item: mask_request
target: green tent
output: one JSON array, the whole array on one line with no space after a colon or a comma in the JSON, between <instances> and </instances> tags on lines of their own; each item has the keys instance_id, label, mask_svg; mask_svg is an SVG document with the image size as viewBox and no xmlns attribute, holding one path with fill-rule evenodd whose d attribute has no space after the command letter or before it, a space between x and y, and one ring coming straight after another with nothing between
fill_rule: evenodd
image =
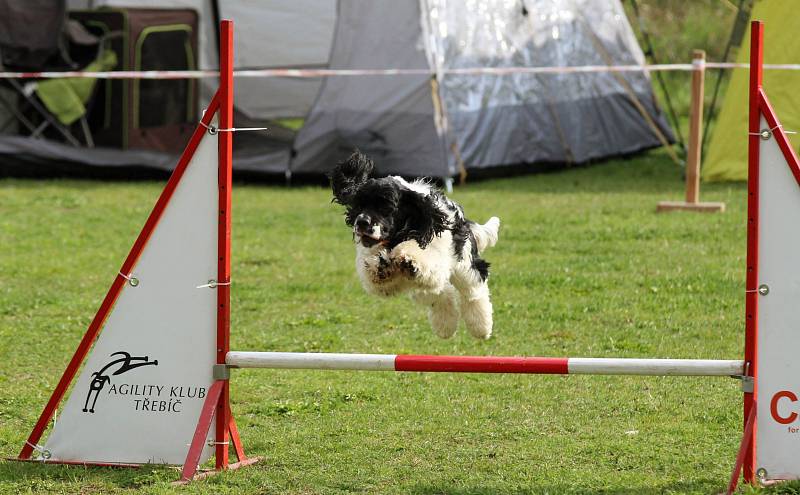
<instances>
[{"instance_id":1,"label":"green tent","mask_svg":"<svg viewBox=\"0 0 800 495\"><path fill-rule=\"evenodd\" d=\"M733 73L709 142L702 169L702 179L709 181L743 181L747 179L748 90L750 71L737 69ZM764 46L764 64L800 63L800 36L795 29L797 25L797 3L783 0L760 0L755 3L750 19L763 21L765 25ZM800 71L778 70L764 70L763 86L785 130L800 130ZM749 25L736 61L744 63L749 62L749 47L750 33Z\"/></svg>"}]
</instances>

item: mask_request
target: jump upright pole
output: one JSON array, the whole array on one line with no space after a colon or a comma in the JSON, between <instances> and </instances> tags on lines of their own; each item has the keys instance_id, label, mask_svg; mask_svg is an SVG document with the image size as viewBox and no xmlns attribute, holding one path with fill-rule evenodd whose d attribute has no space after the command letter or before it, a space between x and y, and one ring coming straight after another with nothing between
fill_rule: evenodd
<instances>
[{"instance_id":1,"label":"jump upright pole","mask_svg":"<svg viewBox=\"0 0 800 495\"><path fill-rule=\"evenodd\" d=\"M758 382L758 319L759 255L759 166L761 142L759 134L760 130L761 111L760 107L762 86L763 56L763 23L754 20L751 25L750 55L748 137L748 176L747 235L745 313L745 342L744 357L746 364L746 374L753 377L753 388L743 393L743 412L744 432L741 449L743 463L741 468L745 482L755 484L755 469L757 426L753 425L747 430L749 418L756 415L756 401Z\"/></svg>"},{"instance_id":2,"label":"jump upright pole","mask_svg":"<svg viewBox=\"0 0 800 495\"><path fill-rule=\"evenodd\" d=\"M217 284L217 337L216 360L217 364L224 364L230 341L230 314L231 234L232 152L232 131L222 131L219 137L218 154L219 158L218 177L219 192L218 203L218 259L217 280L224 283ZM223 19L220 24L220 76L219 95L220 99L219 118L220 129L226 130L233 128L233 21ZM232 421L229 400L229 381L223 381L216 413L215 444L216 470L228 468L229 447L229 425Z\"/></svg>"}]
</instances>

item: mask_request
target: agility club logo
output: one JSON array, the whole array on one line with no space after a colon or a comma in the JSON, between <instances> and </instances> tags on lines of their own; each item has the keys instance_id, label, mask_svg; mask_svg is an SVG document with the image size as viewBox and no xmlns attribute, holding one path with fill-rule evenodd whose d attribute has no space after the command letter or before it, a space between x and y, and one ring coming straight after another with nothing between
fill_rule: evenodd
<instances>
[{"instance_id":1,"label":"agility club logo","mask_svg":"<svg viewBox=\"0 0 800 495\"><path fill-rule=\"evenodd\" d=\"M148 356L135 357L124 351L118 351L109 356L115 358L104 366L98 371L92 373L92 378L83 408L83 412L94 413L97 400L100 393L106 385L111 383L111 376L119 375L143 366L158 366L158 360L150 361ZM89 405L91 400L91 408Z\"/></svg>"}]
</instances>

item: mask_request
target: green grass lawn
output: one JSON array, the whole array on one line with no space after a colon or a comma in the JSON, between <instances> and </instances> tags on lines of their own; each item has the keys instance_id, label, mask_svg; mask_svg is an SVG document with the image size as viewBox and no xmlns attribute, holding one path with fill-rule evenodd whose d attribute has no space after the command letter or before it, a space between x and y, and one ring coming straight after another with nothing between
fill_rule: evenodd
<instances>
[{"instance_id":1,"label":"green grass lawn","mask_svg":"<svg viewBox=\"0 0 800 495\"><path fill-rule=\"evenodd\" d=\"M458 188L453 195L477 221L497 214L503 222L499 244L485 254L494 267L491 283L495 308L495 337L478 342L461 329L452 340L439 340L429 328L423 310L402 298L379 300L364 294L354 273L351 237L327 189L238 185L234 188L232 349L249 350L623 357L741 358L743 341L745 185L704 185L703 199L727 202L726 214L654 213L657 201L682 198L681 174L660 151L640 157L555 173L482 182ZM134 470L47 466L0 461L0 493L394 493L467 495L497 493L717 493L726 485L741 433L741 395L738 382L730 379L420 374L252 370L234 371L232 405L248 454L266 457L262 463L175 490L169 486L177 474L170 468L150 467ZM15 456L119 268L163 184L108 182L3 180L0 191L0 455Z\"/></svg>"}]
</instances>

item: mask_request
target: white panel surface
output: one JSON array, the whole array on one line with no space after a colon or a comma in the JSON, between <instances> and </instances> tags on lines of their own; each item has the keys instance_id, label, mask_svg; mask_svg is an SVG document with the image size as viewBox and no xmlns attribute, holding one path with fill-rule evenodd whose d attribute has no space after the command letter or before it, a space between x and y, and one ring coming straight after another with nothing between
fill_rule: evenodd
<instances>
[{"instance_id":1,"label":"white panel surface","mask_svg":"<svg viewBox=\"0 0 800 495\"><path fill-rule=\"evenodd\" d=\"M54 460L101 462L182 464L185 459L206 393L212 382L212 366L216 359L216 289L195 288L217 277L217 136L205 134L133 271L139 286L125 285L45 445ZM205 447L202 461L212 456L213 448Z\"/></svg>"},{"instance_id":2,"label":"white panel surface","mask_svg":"<svg viewBox=\"0 0 800 495\"><path fill-rule=\"evenodd\" d=\"M765 468L767 479L795 479L800 475L800 422L795 414L800 412L800 403L785 395L777 395L783 390L800 398L800 360L797 353L800 348L800 257L800 189L774 137L760 142L759 215L759 285L767 285L770 293L758 296L758 343L757 444L756 469ZM770 127L762 117L761 129Z\"/></svg>"}]
</instances>

